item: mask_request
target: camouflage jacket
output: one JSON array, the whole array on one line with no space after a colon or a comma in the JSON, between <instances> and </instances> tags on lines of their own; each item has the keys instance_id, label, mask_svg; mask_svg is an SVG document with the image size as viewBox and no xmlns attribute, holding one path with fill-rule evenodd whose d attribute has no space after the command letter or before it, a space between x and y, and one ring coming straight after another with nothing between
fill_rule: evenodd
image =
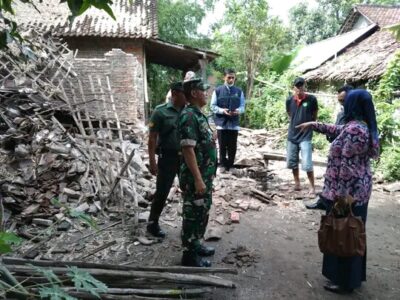
<instances>
[{"instance_id":1,"label":"camouflage jacket","mask_svg":"<svg viewBox=\"0 0 400 300\"><path fill-rule=\"evenodd\" d=\"M190 146L194 147L194 151L196 156L197 164L203 179L208 187L210 182L212 185L212 180L215 174L217 163L217 154L215 141L213 137L213 133L206 117L197 107L190 105L181 112L178 129L179 133L181 147ZM189 183L193 184L194 180L189 168L183 160L180 170L180 174L181 186L185 186L185 183Z\"/></svg>"}]
</instances>

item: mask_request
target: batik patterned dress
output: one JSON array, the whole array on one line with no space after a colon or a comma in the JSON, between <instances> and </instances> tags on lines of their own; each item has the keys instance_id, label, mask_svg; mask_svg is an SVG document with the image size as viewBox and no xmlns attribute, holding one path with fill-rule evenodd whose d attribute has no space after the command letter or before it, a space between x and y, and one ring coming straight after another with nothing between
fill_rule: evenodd
<instances>
[{"instance_id":1,"label":"batik patterned dress","mask_svg":"<svg viewBox=\"0 0 400 300\"><path fill-rule=\"evenodd\" d=\"M368 127L366 123L359 121L351 121L344 125L332 125L317 123L312 126L314 130L335 138L331 145L329 153L324 185L322 192L322 197L332 201L337 197L342 197L347 195L351 195L357 203L354 205L363 205L368 203L371 194L372 186L372 177L370 165L371 151L371 142Z\"/></svg>"}]
</instances>

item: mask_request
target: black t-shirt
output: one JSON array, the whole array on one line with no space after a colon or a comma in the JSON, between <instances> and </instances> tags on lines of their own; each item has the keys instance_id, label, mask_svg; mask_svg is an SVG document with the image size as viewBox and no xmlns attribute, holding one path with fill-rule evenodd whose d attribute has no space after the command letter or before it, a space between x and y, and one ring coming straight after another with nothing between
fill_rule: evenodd
<instances>
[{"instance_id":1,"label":"black t-shirt","mask_svg":"<svg viewBox=\"0 0 400 300\"><path fill-rule=\"evenodd\" d=\"M314 121L314 115L315 117L318 110L318 105L316 97L311 95L307 94L306 98L301 102L300 106L297 106L295 99L291 95L286 101L286 110L290 117L290 121L288 133L288 140L292 142L297 144L303 141L312 140L312 128L302 132L294 127L305 122Z\"/></svg>"}]
</instances>

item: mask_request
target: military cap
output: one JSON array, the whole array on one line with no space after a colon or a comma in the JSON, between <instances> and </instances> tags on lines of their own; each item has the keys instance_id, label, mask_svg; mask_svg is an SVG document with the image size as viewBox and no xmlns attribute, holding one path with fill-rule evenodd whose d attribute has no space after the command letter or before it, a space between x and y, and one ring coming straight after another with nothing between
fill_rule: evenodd
<instances>
[{"instance_id":1,"label":"military cap","mask_svg":"<svg viewBox=\"0 0 400 300\"><path fill-rule=\"evenodd\" d=\"M195 78L184 82L183 85L185 91L187 91L195 89L203 90L204 91L209 89L210 87L210 85L203 82L204 81L200 78Z\"/></svg>"},{"instance_id":2,"label":"military cap","mask_svg":"<svg viewBox=\"0 0 400 300\"><path fill-rule=\"evenodd\" d=\"M175 82L170 85L170 89L171 91L175 90L178 91L182 91L182 92L184 91L183 84L180 80L179 82Z\"/></svg>"}]
</instances>

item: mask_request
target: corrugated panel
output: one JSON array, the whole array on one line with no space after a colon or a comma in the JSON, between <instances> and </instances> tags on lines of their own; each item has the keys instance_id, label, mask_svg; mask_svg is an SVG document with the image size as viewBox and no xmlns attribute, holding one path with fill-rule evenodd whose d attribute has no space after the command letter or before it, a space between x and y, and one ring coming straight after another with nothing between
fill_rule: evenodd
<instances>
[{"instance_id":1,"label":"corrugated panel","mask_svg":"<svg viewBox=\"0 0 400 300\"><path fill-rule=\"evenodd\" d=\"M354 30L313 44L308 45L301 49L295 60L294 60L292 64L297 72L303 73L309 70L315 69L328 60L347 47L352 43L365 34L377 26L374 24L367 27Z\"/></svg>"},{"instance_id":2,"label":"corrugated panel","mask_svg":"<svg viewBox=\"0 0 400 300\"><path fill-rule=\"evenodd\" d=\"M307 80L314 81L347 81L349 82L379 78L386 69L388 63L396 52L396 51L400 50L400 45L389 31L378 31L355 45L350 47L343 53L335 59L331 59L318 68L304 74L304 76Z\"/></svg>"},{"instance_id":3,"label":"corrugated panel","mask_svg":"<svg viewBox=\"0 0 400 300\"><path fill-rule=\"evenodd\" d=\"M157 20L156 4L154 0L135 0L131 5L129 0L115 0L112 7L116 20L114 20L104 11L93 8L91 8L83 14L75 19L73 23L69 25L68 18L70 13L66 3L59 3L59 0L46 0L41 3L37 0L34 0L36 7L39 9L40 13L35 10L32 6L16 1L15 17L20 25L27 27L34 26L41 29L47 30L51 29L54 36L91 36L114 37L149 38L157 38L158 33Z\"/></svg>"}]
</instances>

